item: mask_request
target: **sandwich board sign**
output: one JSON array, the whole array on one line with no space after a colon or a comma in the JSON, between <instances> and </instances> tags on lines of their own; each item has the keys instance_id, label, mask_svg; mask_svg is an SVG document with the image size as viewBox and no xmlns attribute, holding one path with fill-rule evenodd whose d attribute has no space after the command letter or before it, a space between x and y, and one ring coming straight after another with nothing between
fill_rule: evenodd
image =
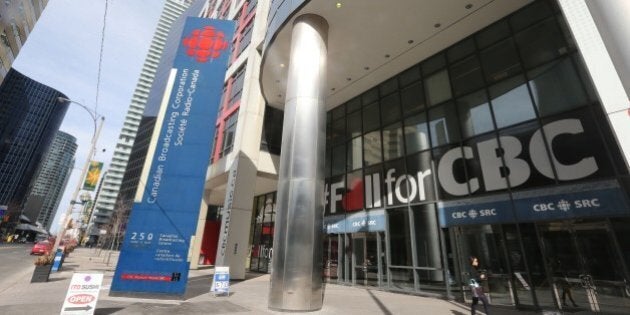
<instances>
[{"instance_id":1,"label":"sandwich board sign","mask_svg":"<svg viewBox=\"0 0 630 315\"><path fill-rule=\"evenodd\" d=\"M229 295L229 285L230 279L229 266L219 266L215 267L215 271L211 288L210 292L215 292L215 295L224 294Z\"/></svg>"},{"instance_id":2,"label":"sandwich board sign","mask_svg":"<svg viewBox=\"0 0 630 315\"><path fill-rule=\"evenodd\" d=\"M94 314L103 279L103 274L96 273L92 274L82 273L74 273L68 289L60 315L89 315Z\"/></svg>"}]
</instances>

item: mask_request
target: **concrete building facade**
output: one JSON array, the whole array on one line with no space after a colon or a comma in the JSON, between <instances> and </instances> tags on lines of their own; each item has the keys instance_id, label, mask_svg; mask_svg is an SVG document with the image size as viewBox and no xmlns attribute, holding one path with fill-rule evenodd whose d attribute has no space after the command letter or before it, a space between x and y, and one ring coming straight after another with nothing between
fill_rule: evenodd
<instances>
[{"instance_id":1,"label":"concrete building facade","mask_svg":"<svg viewBox=\"0 0 630 315\"><path fill-rule=\"evenodd\" d=\"M36 21L38 20L47 4L49 0L13 0L6 1L2 4L0 12L0 83L5 78L12 64L29 35L35 26Z\"/></svg>"}]
</instances>

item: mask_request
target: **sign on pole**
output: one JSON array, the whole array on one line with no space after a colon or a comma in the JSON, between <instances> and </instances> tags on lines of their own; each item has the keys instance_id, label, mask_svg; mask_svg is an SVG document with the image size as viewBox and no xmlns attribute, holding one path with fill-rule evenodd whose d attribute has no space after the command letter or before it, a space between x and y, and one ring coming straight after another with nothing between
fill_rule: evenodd
<instances>
[{"instance_id":1,"label":"sign on pole","mask_svg":"<svg viewBox=\"0 0 630 315\"><path fill-rule=\"evenodd\" d=\"M229 266L219 266L215 267L215 271L211 288L210 292L215 292L215 295L221 294L225 294L229 295L229 285L230 279Z\"/></svg>"},{"instance_id":2,"label":"sign on pole","mask_svg":"<svg viewBox=\"0 0 630 315\"><path fill-rule=\"evenodd\" d=\"M96 273L92 274L74 273L68 289L60 315L64 315L93 314L95 309L102 283L103 278L103 274Z\"/></svg>"}]
</instances>

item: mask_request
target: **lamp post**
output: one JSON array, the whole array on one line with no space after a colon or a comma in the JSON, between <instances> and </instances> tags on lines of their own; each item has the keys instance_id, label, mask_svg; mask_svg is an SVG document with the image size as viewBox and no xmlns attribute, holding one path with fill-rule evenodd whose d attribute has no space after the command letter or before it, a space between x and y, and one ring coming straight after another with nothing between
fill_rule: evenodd
<instances>
[{"instance_id":1,"label":"lamp post","mask_svg":"<svg viewBox=\"0 0 630 315\"><path fill-rule=\"evenodd\" d=\"M71 198L71 202L61 223L53 249L53 253L57 251L62 237L64 236L67 229L67 226L71 217L73 206L82 187L83 181L86 175L96 150L96 144L105 119L105 117L99 115L80 103L63 97L58 97L58 103L67 102L74 103L87 111L92 119L93 120L94 130L91 141L91 146L76 187Z\"/></svg>"}]
</instances>

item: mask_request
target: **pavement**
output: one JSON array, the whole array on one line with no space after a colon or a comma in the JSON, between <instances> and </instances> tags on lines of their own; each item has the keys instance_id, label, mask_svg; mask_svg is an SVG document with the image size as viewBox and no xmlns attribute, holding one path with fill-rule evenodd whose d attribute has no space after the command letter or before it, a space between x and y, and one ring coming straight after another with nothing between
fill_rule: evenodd
<instances>
[{"instance_id":1,"label":"pavement","mask_svg":"<svg viewBox=\"0 0 630 315\"><path fill-rule=\"evenodd\" d=\"M231 282L229 296L217 296L209 292L214 269L210 268L190 271L187 292L182 298L176 299L159 296L146 297L110 296L109 290L119 252L96 249L78 248L66 258L61 270L51 274L49 281L44 283L29 283L35 266L13 274L3 276L0 280L0 314L33 314L38 315L59 314L73 273L102 273L105 277L94 314L100 315L113 314L149 314L153 315L200 314L287 314L267 309L267 301L269 286L269 274L248 273L245 280ZM457 302L434 298L383 291L375 288L355 287L333 284L325 284L323 309L306 314L344 314L353 315L384 314L463 315L470 314L470 306ZM491 306L489 313L506 315L543 314L559 314L561 313L523 311L495 306Z\"/></svg>"}]
</instances>

